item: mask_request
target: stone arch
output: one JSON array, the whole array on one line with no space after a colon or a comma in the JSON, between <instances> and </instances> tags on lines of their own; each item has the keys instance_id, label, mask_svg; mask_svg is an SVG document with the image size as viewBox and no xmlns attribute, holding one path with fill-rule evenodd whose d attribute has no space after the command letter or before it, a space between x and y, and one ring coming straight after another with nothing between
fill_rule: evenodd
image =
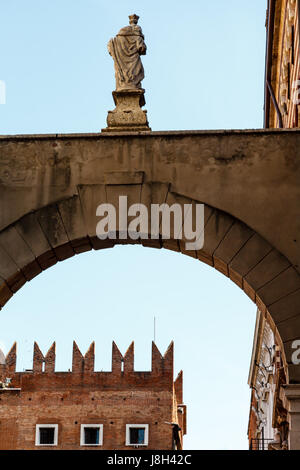
<instances>
[{"instance_id":1,"label":"stone arch","mask_svg":"<svg viewBox=\"0 0 300 470\"><path fill-rule=\"evenodd\" d=\"M159 182L123 184L118 177L117 181L110 181L110 184L90 184L77 186L78 194L68 197L26 214L0 232L0 305L2 309L7 301L28 281L58 262L92 249L112 248L115 244L140 244L160 249L165 248L190 256L215 268L238 285L268 318L285 352L286 369L289 383L296 383L300 381L299 367L291 364L292 342L300 337L300 323L298 312L300 301L300 278L298 272L288 259L254 230L235 217L221 210L205 204L205 240L203 249L196 251L185 251L184 240L102 240L96 238L96 207L102 203L113 203L117 208L119 195L127 195L129 204L142 202L149 207L151 203L192 204L199 202L170 190L169 184Z\"/></svg>"},{"instance_id":2,"label":"stone arch","mask_svg":"<svg viewBox=\"0 0 300 470\"><path fill-rule=\"evenodd\" d=\"M176 240L143 241L143 245L162 247L184 253L213 266L240 286L268 317L284 346L288 383L300 383L300 367L291 363L293 341L300 338L300 283L299 279L300 253L299 249L300 153L300 130L195 131L111 133L93 134L0 136L0 308L26 282L57 262L81 252L114 246L114 241L101 241L95 237L96 207L103 202L116 203L119 195L127 195L129 204L141 202L147 206L151 203L205 203L205 244L202 251L186 253L182 244ZM120 240L120 244L133 241Z\"/></svg>"}]
</instances>

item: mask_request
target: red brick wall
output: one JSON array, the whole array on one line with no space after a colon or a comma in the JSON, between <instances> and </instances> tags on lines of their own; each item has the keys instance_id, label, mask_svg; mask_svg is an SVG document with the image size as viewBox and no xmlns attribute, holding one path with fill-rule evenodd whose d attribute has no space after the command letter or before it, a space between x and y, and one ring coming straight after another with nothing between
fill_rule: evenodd
<instances>
[{"instance_id":1,"label":"red brick wall","mask_svg":"<svg viewBox=\"0 0 300 470\"><path fill-rule=\"evenodd\" d=\"M256 438L257 437L256 433L257 429L257 418L253 408L256 408L257 404L257 401L254 394L254 392L252 389L251 400L250 410L249 423L248 431L249 447L251 443L251 440Z\"/></svg>"}]
</instances>

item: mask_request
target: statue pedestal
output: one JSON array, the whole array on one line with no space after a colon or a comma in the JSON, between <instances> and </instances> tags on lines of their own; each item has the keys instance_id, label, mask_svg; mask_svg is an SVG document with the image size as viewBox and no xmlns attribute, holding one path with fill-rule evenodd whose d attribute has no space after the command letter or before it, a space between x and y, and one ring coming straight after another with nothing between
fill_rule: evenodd
<instances>
[{"instance_id":1,"label":"statue pedestal","mask_svg":"<svg viewBox=\"0 0 300 470\"><path fill-rule=\"evenodd\" d=\"M113 111L108 111L107 122L108 127L102 130L102 132L115 132L138 131L151 131L151 130L148 124L147 115L147 111L141 109L141 107L145 105L144 89L139 89L133 90L127 89L129 90L113 91L113 96L116 107Z\"/></svg>"}]
</instances>

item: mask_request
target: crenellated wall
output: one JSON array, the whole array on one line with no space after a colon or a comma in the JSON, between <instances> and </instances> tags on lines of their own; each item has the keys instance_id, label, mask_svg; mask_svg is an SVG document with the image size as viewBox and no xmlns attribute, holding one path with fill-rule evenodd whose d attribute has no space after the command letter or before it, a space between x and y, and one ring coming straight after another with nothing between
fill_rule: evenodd
<instances>
[{"instance_id":1,"label":"crenellated wall","mask_svg":"<svg viewBox=\"0 0 300 470\"><path fill-rule=\"evenodd\" d=\"M144 387L150 384L154 385L157 380L160 387L164 384L167 387L173 383L173 343L172 341L163 357L154 342L152 344L152 370L144 372L136 372L134 369L134 341L129 347L123 357L114 341L112 345L112 368L111 372L95 372L94 368L95 354L95 345L93 341L85 355L83 355L75 341L73 342L72 371L66 372L55 372L55 368L56 346L54 342L48 351L46 355L42 353L37 343L34 343L33 358L33 365L32 369L21 372L16 372L17 350L17 345L15 342L5 359L5 363L0 365L0 380L4 381L6 377L11 378L11 386L16 387L33 382L42 384L47 382L49 374L52 381L56 381L58 387L60 382L64 388L64 382L68 376L68 382L73 383L75 387L80 383L90 383L89 376L92 376L92 382L98 386L105 383L105 386L119 387L122 384L114 378L123 379L123 386L126 386L127 382L136 384ZM178 388L178 394L182 393Z\"/></svg>"}]
</instances>

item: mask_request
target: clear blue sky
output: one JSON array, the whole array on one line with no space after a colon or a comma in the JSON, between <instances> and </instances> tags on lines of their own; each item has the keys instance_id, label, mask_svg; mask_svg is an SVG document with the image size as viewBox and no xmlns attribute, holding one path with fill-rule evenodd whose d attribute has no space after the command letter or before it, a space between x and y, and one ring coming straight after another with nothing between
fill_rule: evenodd
<instances>
[{"instance_id":1,"label":"clear blue sky","mask_svg":"<svg viewBox=\"0 0 300 470\"><path fill-rule=\"evenodd\" d=\"M6 82L6 105L0 105L1 134L85 132L96 132L105 126L107 111L113 108L111 92L114 88L113 62L106 49L107 41L128 23L128 14L138 13L148 49L143 61L146 75L144 82L149 120L152 130L243 128L262 128L263 107L266 1L215 0L162 1L92 0L12 0L2 4L0 38L2 49L0 60L0 79ZM153 315L157 317L157 344L163 353L171 340L175 340L175 371L184 370L184 399L188 407L188 434L185 439L185 449L247 449L247 428L250 396L247 381L255 319L256 307L235 284L206 265L179 254L138 247L118 247L111 250L83 254L52 267L21 289L0 313L1 324L0 341L6 353L14 340L18 341L18 370L31 367L33 341L37 340L45 353L53 341L57 340L57 370L66 370L71 367L72 340L76 339L84 353L92 340L96 340L96 369L110 370L111 340L115 340L123 353L133 339L136 344L136 369L150 369L151 343L153 336Z\"/></svg>"}]
</instances>

